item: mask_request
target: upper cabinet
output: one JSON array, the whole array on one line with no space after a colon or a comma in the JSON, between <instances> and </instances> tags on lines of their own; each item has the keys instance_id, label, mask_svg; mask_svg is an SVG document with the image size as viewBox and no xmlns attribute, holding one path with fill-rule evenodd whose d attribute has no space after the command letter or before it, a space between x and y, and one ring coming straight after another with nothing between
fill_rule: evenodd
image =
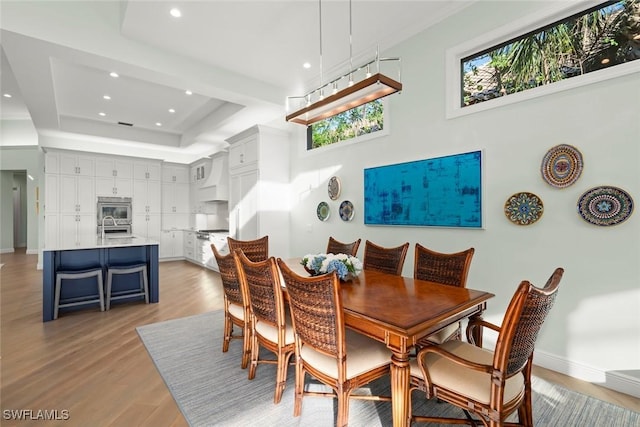
<instances>
[{"instance_id":1,"label":"upper cabinet","mask_svg":"<svg viewBox=\"0 0 640 427\"><path fill-rule=\"evenodd\" d=\"M95 172L95 161L93 157L87 155L83 155L71 152L59 151L47 151L45 158L45 173L72 175L90 176L94 176Z\"/></svg>"},{"instance_id":2,"label":"upper cabinet","mask_svg":"<svg viewBox=\"0 0 640 427\"><path fill-rule=\"evenodd\" d=\"M133 166L133 178L136 180L148 180L161 181L161 166L159 162L145 161L134 161Z\"/></svg>"},{"instance_id":3,"label":"upper cabinet","mask_svg":"<svg viewBox=\"0 0 640 427\"><path fill-rule=\"evenodd\" d=\"M253 133L245 134L246 131L232 139L238 137L229 148L229 168L232 169L256 165L259 158L259 142L260 136L254 129Z\"/></svg>"},{"instance_id":4,"label":"upper cabinet","mask_svg":"<svg viewBox=\"0 0 640 427\"><path fill-rule=\"evenodd\" d=\"M162 181L166 183L174 183L189 184L189 168L183 165L177 165L173 166L169 165L163 165L162 172Z\"/></svg>"},{"instance_id":5,"label":"upper cabinet","mask_svg":"<svg viewBox=\"0 0 640 427\"><path fill-rule=\"evenodd\" d=\"M130 160L122 160L114 158L102 157L98 157L95 162L96 192L96 196L108 196L131 197L133 190L132 184L133 170L133 162Z\"/></svg>"}]
</instances>

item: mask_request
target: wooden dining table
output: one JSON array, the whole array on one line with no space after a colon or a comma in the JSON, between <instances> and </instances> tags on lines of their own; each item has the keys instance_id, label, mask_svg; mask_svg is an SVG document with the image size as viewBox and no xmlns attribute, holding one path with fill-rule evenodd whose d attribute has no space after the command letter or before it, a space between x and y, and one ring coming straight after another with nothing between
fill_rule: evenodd
<instances>
[{"instance_id":1,"label":"wooden dining table","mask_svg":"<svg viewBox=\"0 0 640 427\"><path fill-rule=\"evenodd\" d=\"M467 318L480 318L486 306L486 301L495 295L488 292L466 288L453 287L435 282L420 280L364 269L359 275L350 281L341 283L341 292L346 327L384 343L392 351L391 380L393 427L408 426L410 418L410 374L409 359L411 350L421 338L429 336L451 324ZM304 276L309 276L300 263L300 258L286 259L286 264L297 273ZM482 337L474 337L478 344Z\"/></svg>"}]
</instances>

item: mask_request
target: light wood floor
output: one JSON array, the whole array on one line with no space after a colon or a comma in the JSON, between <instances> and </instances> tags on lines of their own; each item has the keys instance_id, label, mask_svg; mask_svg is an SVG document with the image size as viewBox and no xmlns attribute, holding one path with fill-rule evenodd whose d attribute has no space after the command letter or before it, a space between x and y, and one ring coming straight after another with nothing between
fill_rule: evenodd
<instances>
[{"instance_id":1,"label":"light wood floor","mask_svg":"<svg viewBox=\"0 0 640 427\"><path fill-rule=\"evenodd\" d=\"M222 308L222 291L218 274L183 261L160 263L160 303L147 305L139 303L117 305L107 312L100 312L98 308L60 315L59 320L42 323L42 272L36 269L37 256L24 254L23 250L12 254L2 254L0 260L5 265L0 269L1 350L1 408L4 416L6 410L69 410L69 420L53 422L0 420L1 426L52 425L79 426L183 426L187 424L135 332L136 326L193 315ZM540 368L535 368L536 375L574 390L640 412L640 399L619 393Z\"/></svg>"}]
</instances>

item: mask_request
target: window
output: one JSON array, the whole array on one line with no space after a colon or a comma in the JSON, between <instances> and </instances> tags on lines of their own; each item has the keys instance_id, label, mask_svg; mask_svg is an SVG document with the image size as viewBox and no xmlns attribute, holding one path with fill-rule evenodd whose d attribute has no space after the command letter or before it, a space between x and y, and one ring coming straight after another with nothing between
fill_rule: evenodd
<instances>
[{"instance_id":1,"label":"window","mask_svg":"<svg viewBox=\"0 0 640 427\"><path fill-rule=\"evenodd\" d=\"M464 114L463 109L476 111L494 106L478 107L484 103L499 106L529 98L639 70L640 58L640 0L622 0L596 4L587 10L582 3L582 10L565 10L542 19L531 17L528 25L517 24L520 28L518 32L502 29L502 37L493 37L493 42L477 44L473 48L457 47L448 52L448 61L455 61L458 65L455 71L457 91L449 84L448 117ZM603 71L590 76L585 76L595 71ZM508 40L499 43L496 39Z\"/></svg>"},{"instance_id":2,"label":"window","mask_svg":"<svg viewBox=\"0 0 640 427\"><path fill-rule=\"evenodd\" d=\"M384 104L381 98L363 105L310 125L307 129L307 150L310 150L348 140L380 131L384 129Z\"/></svg>"}]
</instances>

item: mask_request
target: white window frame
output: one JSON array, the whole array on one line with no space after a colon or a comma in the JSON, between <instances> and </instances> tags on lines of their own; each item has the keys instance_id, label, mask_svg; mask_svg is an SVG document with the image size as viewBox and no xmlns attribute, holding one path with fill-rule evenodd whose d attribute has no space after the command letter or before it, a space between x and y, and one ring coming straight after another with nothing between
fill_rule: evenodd
<instances>
[{"instance_id":1,"label":"white window frame","mask_svg":"<svg viewBox=\"0 0 640 427\"><path fill-rule=\"evenodd\" d=\"M304 152L308 154L322 153L350 145L368 141L377 138L387 136L390 134L391 121L390 118L388 97L381 99L383 106L383 115L384 125L383 129L375 132L362 135L346 140L339 141L335 143L311 149L306 149L306 129L305 132L305 141Z\"/></svg>"},{"instance_id":2,"label":"white window frame","mask_svg":"<svg viewBox=\"0 0 640 427\"><path fill-rule=\"evenodd\" d=\"M603 3L605 0L587 0L555 3L550 7L525 17L464 43L451 48L446 51L446 118L450 119L492 109L583 86L634 73L640 72L640 60L630 62L603 69L520 92L463 107L461 103L462 96L461 79L461 60L482 51L572 15Z\"/></svg>"}]
</instances>

